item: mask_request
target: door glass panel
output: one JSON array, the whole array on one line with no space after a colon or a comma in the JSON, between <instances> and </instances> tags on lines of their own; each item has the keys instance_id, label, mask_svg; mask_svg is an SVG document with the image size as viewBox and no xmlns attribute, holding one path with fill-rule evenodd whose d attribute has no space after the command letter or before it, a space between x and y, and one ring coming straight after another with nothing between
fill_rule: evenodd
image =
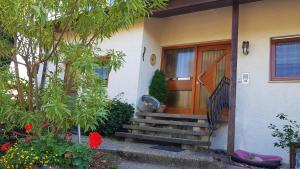
<instances>
[{"instance_id":1,"label":"door glass panel","mask_svg":"<svg viewBox=\"0 0 300 169\"><path fill-rule=\"evenodd\" d=\"M169 94L168 99L166 105L168 105L170 107L187 108L189 108L191 107L192 91L170 91Z\"/></svg>"},{"instance_id":2,"label":"door glass panel","mask_svg":"<svg viewBox=\"0 0 300 169\"><path fill-rule=\"evenodd\" d=\"M224 60L227 58L222 56L225 56L226 54L226 50L224 49L220 49L222 50L213 50L203 51L202 56L201 73L204 72L206 72L216 61L222 57L223 57L217 64L216 67L216 79L214 79L216 82L216 86L221 81L225 74L225 72L226 64L225 66L226 61ZM200 90L201 93L200 94L199 105L202 110L206 110L208 98L209 98L210 94L206 88L204 83L204 87L203 85L201 85Z\"/></svg>"},{"instance_id":3,"label":"door glass panel","mask_svg":"<svg viewBox=\"0 0 300 169\"><path fill-rule=\"evenodd\" d=\"M213 62L220 58L220 57L225 55L226 54L226 50L222 50L224 49L220 50L213 50L203 51L202 55L203 59L202 64L202 72L206 71Z\"/></svg>"},{"instance_id":4,"label":"door glass panel","mask_svg":"<svg viewBox=\"0 0 300 169\"><path fill-rule=\"evenodd\" d=\"M167 77L170 79L177 80L175 79L182 78L191 77L193 72L194 54L194 48L186 48L184 49L177 49L167 50L165 53L165 61L163 67Z\"/></svg>"},{"instance_id":5,"label":"door glass panel","mask_svg":"<svg viewBox=\"0 0 300 169\"><path fill-rule=\"evenodd\" d=\"M201 88L200 91L201 89L199 104L200 108L206 110L207 106L207 101L209 97L209 94L207 90L204 86L199 87Z\"/></svg>"},{"instance_id":6,"label":"door glass panel","mask_svg":"<svg viewBox=\"0 0 300 169\"><path fill-rule=\"evenodd\" d=\"M219 83L223 78L225 76L226 62L226 57L224 57L218 62L217 67L217 73L216 80L216 84L220 84Z\"/></svg>"}]
</instances>

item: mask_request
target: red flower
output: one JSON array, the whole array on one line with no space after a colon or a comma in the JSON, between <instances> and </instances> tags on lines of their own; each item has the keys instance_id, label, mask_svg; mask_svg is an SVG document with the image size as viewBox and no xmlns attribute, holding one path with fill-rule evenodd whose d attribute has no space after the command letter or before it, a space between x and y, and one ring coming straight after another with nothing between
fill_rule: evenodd
<instances>
[{"instance_id":1,"label":"red flower","mask_svg":"<svg viewBox=\"0 0 300 169\"><path fill-rule=\"evenodd\" d=\"M2 144L1 149L1 150L3 153L7 151L11 146L12 145L8 142L4 144Z\"/></svg>"},{"instance_id":2,"label":"red flower","mask_svg":"<svg viewBox=\"0 0 300 169\"><path fill-rule=\"evenodd\" d=\"M99 148L102 143L102 136L97 132L92 132L90 133L89 134L89 145L91 149L95 149Z\"/></svg>"},{"instance_id":3,"label":"red flower","mask_svg":"<svg viewBox=\"0 0 300 169\"><path fill-rule=\"evenodd\" d=\"M33 127L34 126L30 123L28 124L27 124L24 126L26 134L27 133L29 133Z\"/></svg>"}]
</instances>

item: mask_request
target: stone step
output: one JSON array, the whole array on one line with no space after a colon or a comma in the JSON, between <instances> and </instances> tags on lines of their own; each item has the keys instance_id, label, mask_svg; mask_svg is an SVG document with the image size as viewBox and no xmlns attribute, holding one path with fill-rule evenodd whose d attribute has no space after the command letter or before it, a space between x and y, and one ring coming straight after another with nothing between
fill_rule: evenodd
<instances>
[{"instance_id":1,"label":"stone step","mask_svg":"<svg viewBox=\"0 0 300 169\"><path fill-rule=\"evenodd\" d=\"M107 152L119 156L123 159L135 162L147 163L154 164L158 164L164 166L164 168L173 167L177 167L183 169L207 169L209 168L220 169L215 165L216 161L214 161L212 153L205 151L198 152L194 152L186 150L179 152L175 152L163 150L154 149L150 147L157 146L157 144L150 144L131 142L126 142L113 139L104 138L103 143L100 148L102 152ZM141 165L135 168L141 169L160 168L158 167L145 167ZM127 167L131 169L135 167L129 166Z\"/></svg>"},{"instance_id":2,"label":"stone step","mask_svg":"<svg viewBox=\"0 0 300 169\"><path fill-rule=\"evenodd\" d=\"M123 125L124 128L132 130L139 130L146 131L159 132L164 133L179 134L186 135L203 136L209 136L209 132L207 131L194 131L190 130L174 129L165 128L155 127L146 126L130 125Z\"/></svg>"},{"instance_id":3,"label":"stone step","mask_svg":"<svg viewBox=\"0 0 300 169\"><path fill-rule=\"evenodd\" d=\"M144 123L155 124L168 125L181 126L196 127L200 127L205 128L209 127L209 126L207 122L200 122L202 123L194 122L177 121L169 120L160 120L150 119L146 119L132 118L131 121L133 122Z\"/></svg>"},{"instance_id":4,"label":"stone step","mask_svg":"<svg viewBox=\"0 0 300 169\"><path fill-rule=\"evenodd\" d=\"M205 115L191 115L179 114L163 113L151 113L137 112L136 115L139 116L149 117L166 118L182 119L199 120L207 120L207 116Z\"/></svg>"},{"instance_id":5,"label":"stone step","mask_svg":"<svg viewBox=\"0 0 300 169\"><path fill-rule=\"evenodd\" d=\"M145 140L156 141L165 142L181 144L189 145L206 146L210 146L210 142L196 140L186 139L176 138L168 137L156 136L141 134L137 134L121 132L116 132L115 135L121 137L137 139L141 140Z\"/></svg>"}]
</instances>

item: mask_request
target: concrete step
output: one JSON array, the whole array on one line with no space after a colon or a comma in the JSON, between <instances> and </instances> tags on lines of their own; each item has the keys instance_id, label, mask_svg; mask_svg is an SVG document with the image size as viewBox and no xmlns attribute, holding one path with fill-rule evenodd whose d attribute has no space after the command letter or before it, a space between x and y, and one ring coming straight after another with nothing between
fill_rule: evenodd
<instances>
[{"instance_id":1,"label":"concrete step","mask_svg":"<svg viewBox=\"0 0 300 169\"><path fill-rule=\"evenodd\" d=\"M193 152L186 150L179 152L174 152L161 150L150 148L158 144L146 144L142 143L126 142L109 139L110 140L104 139L103 143L101 146L101 151L108 152L119 156L123 159L137 163L141 163L154 164L167 167L166 168L170 167L170 169L176 168L183 169L209 169L207 168L220 169L214 164L216 163L213 158L212 154L208 152ZM161 168L156 166L147 168L148 166L141 165L136 167L136 169L142 169L140 168L147 169L156 169ZM134 169L131 164L128 169Z\"/></svg>"},{"instance_id":2,"label":"concrete step","mask_svg":"<svg viewBox=\"0 0 300 169\"><path fill-rule=\"evenodd\" d=\"M205 146L210 146L210 142L188 139L177 138L167 137L157 136L141 134L137 134L122 132L116 132L115 135L121 137L137 139L142 140L147 140L154 141L165 142L181 144L188 145Z\"/></svg>"},{"instance_id":3,"label":"concrete step","mask_svg":"<svg viewBox=\"0 0 300 169\"><path fill-rule=\"evenodd\" d=\"M202 136L209 136L209 132L207 131L194 131L190 130L176 129L163 128L157 127L144 126L132 125L123 125L123 128L133 130L149 131L156 132L164 133L177 134L185 135Z\"/></svg>"},{"instance_id":4,"label":"concrete step","mask_svg":"<svg viewBox=\"0 0 300 169\"><path fill-rule=\"evenodd\" d=\"M146 119L132 118L131 121L134 122L143 123L154 124L169 125L180 126L197 127L208 128L209 126L207 122L188 122L182 121L166 120L160 120L150 119Z\"/></svg>"},{"instance_id":5,"label":"concrete step","mask_svg":"<svg viewBox=\"0 0 300 169\"><path fill-rule=\"evenodd\" d=\"M205 115L191 115L179 114L163 113L151 113L137 112L136 115L139 116L150 117L165 118L182 119L199 120L207 120L207 116Z\"/></svg>"}]
</instances>

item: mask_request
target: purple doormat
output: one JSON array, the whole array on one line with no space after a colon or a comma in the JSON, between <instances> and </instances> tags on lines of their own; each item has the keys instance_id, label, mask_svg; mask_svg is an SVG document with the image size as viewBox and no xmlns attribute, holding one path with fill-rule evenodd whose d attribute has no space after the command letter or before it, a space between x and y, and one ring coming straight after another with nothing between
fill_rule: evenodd
<instances>
[{"instance_id":1,"label":"purple doormat","mask_svg":"<svg viewBox=\"0 0 300 169\"><path fill-rule=\"evenodd\" d=\"M185 150L177 147L165 146L157 145L159 146L153 146L149 148L155 149L167 151L174 152L180 152Z\"/></svg>"}]
</instances>

